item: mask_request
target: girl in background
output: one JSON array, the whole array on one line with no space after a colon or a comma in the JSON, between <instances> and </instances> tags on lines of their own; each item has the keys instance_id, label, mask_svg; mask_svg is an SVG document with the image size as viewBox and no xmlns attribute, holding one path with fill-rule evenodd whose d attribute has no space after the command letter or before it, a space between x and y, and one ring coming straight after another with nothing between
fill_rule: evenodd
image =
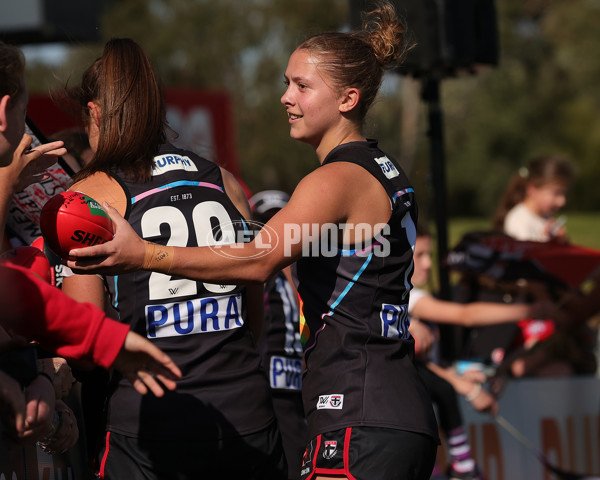
<instances>
[{"instance_id":1,"label":"girl in background","mask_svg":"<svg viewBox=\"0 0 600 480\"><path fill-rule=\"evenodd\" d=\"M564 217L554 218L555 214L565 205L568 191L574 179L574 168L570 161L560 156L545 156L532 159L527 166L522 168L514 175L500 201L492 224L495 230L501 231L518 240L544 242L552 240L561 241L567 241Z\"/></svg>"}]
</instances>

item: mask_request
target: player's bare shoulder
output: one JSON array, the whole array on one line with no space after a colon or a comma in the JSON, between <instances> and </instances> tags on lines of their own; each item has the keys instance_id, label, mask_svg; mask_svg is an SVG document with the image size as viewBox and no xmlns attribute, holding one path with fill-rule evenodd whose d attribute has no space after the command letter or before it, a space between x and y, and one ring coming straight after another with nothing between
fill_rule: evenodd
<instances>
[{"instance_id":1,"label":"player's bare shoulder","mask_svg":"<svg viewBox=\"0 0 600 480\"><path fill-rule=\"evenodd\" d=\"M109 175L103 172L97 172L72 185L68 190L80 192L95 199L101 204L105 201L110 204L113 208L117 209L121 215L125 214L127 206L127 196L118 181Z\"/></svg>"},{"instance_id":2,"label":"player's bare shoulder","mask_svg":"<svg viewBox=\"0 0 600 480\"><path fill-rule=\"evenodd\" d=\"M384 188L377 179L361 166L350 162L337 162L321 166L309 174L301 181L296 190L300 196L310 202L318 202L320 210L329 211L329 216L338 217L337 221L379 223L387 221L390 211L390 202Z\"/></svg>"}]
</instances>

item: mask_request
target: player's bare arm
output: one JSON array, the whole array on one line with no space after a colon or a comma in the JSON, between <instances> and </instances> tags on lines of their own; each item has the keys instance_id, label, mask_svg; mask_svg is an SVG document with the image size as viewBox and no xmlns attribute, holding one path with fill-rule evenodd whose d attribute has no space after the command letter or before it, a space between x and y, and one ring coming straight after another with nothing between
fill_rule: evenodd
<instances>
[{"instance_id":1,"label":"player's bare arm","mask_svg":"<svg viewBox=\"0 0 600 480\"><path fill-rule=\"evenodd\" d=\"M193 279L218 283L229 283L264 282L271 274L296 261L302 255L302 238L286 243L292 229L303 235L301 225L314 225L367 222L371 224L384 223L388 220L389 202L385 193L378 184L363 181L359 187L354 165L338 163L321 167L310 174L300 182L288 204L267 223L254 242L220 246L218 252L208 247L185 248L175 247L164 247L152 244L152 258L148 258L148 245L139 237L114 209L105 205L114 223L116 232L113 240L104 244L70 251L70 255L77 260L68 260L67 265L79 273L91 272L115 274L138 270L143 268ZM384 214L373 214L373 202L385 204ZM271 249L266 256L261 249L268 244ZM274 233L279 240L276 244L272 241Z\"/></svg>"}]
</instances>

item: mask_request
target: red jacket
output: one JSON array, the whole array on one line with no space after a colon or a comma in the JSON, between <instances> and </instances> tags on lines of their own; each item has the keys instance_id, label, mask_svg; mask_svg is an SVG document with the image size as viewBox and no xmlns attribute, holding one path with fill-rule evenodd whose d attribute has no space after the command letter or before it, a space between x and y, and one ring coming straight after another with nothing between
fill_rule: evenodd
<instances>
[{"instance_id":1,"label":"red jacket","mask_svg":"<svg viewBox=\"0 0 600 480\"><path fill-rule=\"evenodd\" d=\"M105 316L101 310L90 304L77 302L55 287L48 284L24 268L6 263L0 265L0 325L10 332L40 343L44 348L56 352L59 356L82 361L90 361L105 368L111 366L122 347L129 329L128 325L122 324Z\"/></svg>"}]
</instances>

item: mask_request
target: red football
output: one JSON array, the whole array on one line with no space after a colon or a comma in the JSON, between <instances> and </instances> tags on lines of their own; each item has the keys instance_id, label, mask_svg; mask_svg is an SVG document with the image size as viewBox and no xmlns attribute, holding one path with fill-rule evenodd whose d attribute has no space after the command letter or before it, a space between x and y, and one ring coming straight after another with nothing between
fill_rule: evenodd
<instances>
[{"instance_id":1,"label":"red football","mask_svg":"<svg viewBox=\"0 0 600 480\"><path fill-rule=\"evenodd\" d=\"M48 283L51 283L51 271L49 261L43 252L38 248L31 246L20 246L5 252L0 256L1 260L7 262L27 268L33 273Z\"/></svg>"},{"instance_id":2,"label":"red football","mask_svg":"<svg viewBox=\"0 0 600 480\"><path fill-rule=\"evenodd\" d=\"M67 191L58 194L50 199L42 208L40 219L40 226L46 245L56 254L63 258L68 258L68 252L72 249L100 244L112 239L114 234L113 226L109 216L97 201L79 192Z\"/></svg>"}]
</instances>

